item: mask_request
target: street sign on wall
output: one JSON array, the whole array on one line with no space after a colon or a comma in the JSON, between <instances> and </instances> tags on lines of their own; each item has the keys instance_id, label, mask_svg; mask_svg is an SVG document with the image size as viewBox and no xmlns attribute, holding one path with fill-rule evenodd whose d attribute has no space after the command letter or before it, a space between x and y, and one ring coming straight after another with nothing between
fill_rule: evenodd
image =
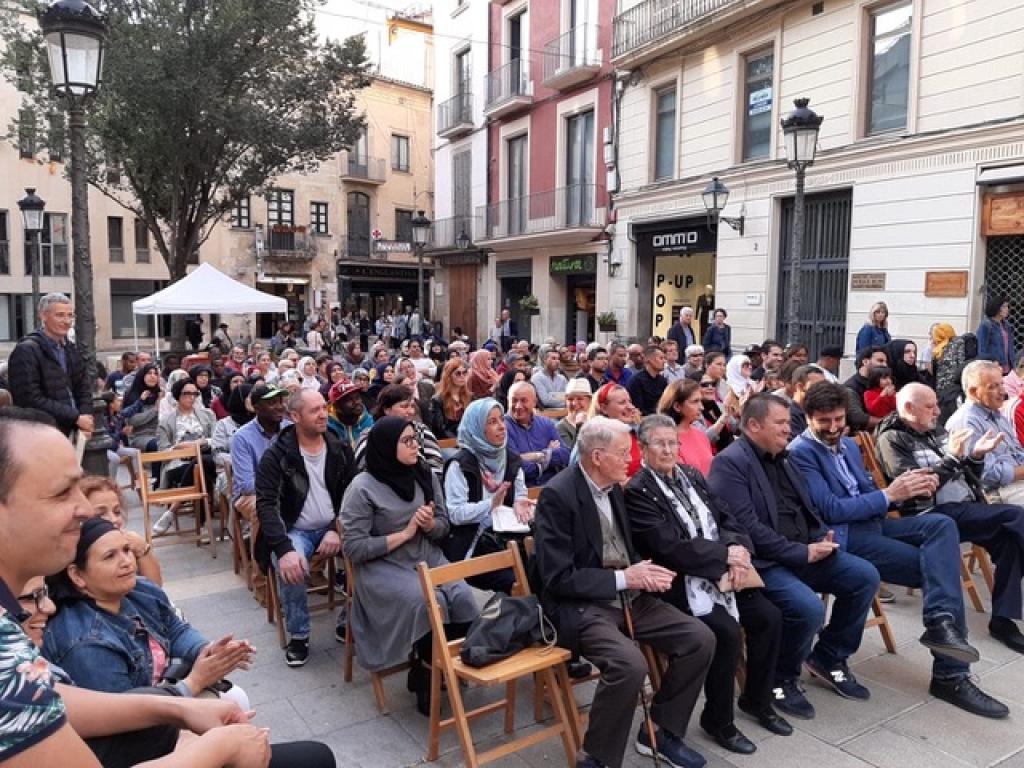
<instances>
[{"instance_id":1,"label":"street sign on wall","mask_svg":"<svg viewBox=\"0 0 1024 768\"><path fill-rule=\"evenodd\" d=\"M409 242L401 241L385 240L382 239L374 241L374 250L378 252L393 252L412 253L412 246Z\"/></svg>"}]
</instances>

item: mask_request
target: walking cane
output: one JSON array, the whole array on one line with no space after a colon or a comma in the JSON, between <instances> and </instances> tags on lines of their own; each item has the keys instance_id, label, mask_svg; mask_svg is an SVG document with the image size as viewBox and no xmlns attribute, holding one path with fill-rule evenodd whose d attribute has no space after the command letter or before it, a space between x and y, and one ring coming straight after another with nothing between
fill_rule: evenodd
<instances>
[{"instance_id":1,"label":"walking cane","mask_svg":"<svg viewBox=\"0 0 1024 768\"><path fill-rule=\"evenodd\" d=\"M639 697L643 713L645 725L652 749L652 757L655 768L660 768L660 761L658 757L658 752L653 721L650 715L649 709L643 687L641 687ZM619 593L620 602L624 617L627 633L637 649L642 651L635 635L632 613L625 591Z\"/></svg>"}]
</instances>

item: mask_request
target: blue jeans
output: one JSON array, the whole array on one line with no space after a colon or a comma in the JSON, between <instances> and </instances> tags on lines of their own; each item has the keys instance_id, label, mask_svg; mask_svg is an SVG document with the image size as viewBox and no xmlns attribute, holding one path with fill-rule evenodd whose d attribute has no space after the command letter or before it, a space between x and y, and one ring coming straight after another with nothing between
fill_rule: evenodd
<instances>
[{"instance_id":1,"label":"blue jeans","mask_svg":"<svg viewBox=\"0 0 1024 768\"><path fill-rule=\"evenodd\" d=\"M305 581L295 585L291 585L284 583L277 568L278 559L275 553L273 560L278 581L278 591L285 617L287 631L290 639L308 639L310 634L310 617L308 607L307 585ZM295 551L303 556L308 564L325 535L332 527L312 531L293 529L287 533Z\"/></svg>"},{"instance_id":2,"label":"blue jeans","mask_svg":"<svg viewBox=\"0 0 1024 768\"><path fill-rule=\"evenodd\" d=\"M926 620L940 613L952 614L956 626L967 637L960 571L960 536L955 521L947 516L928 513L912 517L885 519L880 522L860 523L849 527L848 551L872 562L885 582L910 587L921 587L923 592L923 615ZM967 664L933 654L933 677L945 679L959 678L967 675Z\"/></svg>"},{"instance_id":3,"label":"blue jeans","mask_svg":"<svg viewBox=\"0 0 1024 768\"><path fill-rule=\"evenodd\" d=\"M799 678L803 663L811 653L815 634L821 629L814 651L815 656L829 668L846 661L859 647L868 610L879 586L879 573L872 564L847 552L838 551L823 560L793 569L782 566L775 566L764 569L761 574L765 587L765 595L783 612L782 642L776 666L776 680L780 682ZM819 593L835 595L829 623L823 629L825 609Z\"/></svg>"}]
</instances>

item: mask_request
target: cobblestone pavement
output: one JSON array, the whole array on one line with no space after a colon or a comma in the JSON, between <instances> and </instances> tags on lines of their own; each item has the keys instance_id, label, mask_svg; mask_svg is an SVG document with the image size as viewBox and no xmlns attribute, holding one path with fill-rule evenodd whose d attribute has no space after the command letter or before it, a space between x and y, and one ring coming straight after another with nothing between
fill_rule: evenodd
<instances>
[{"instance_id":1,"label":"cobblestone pavement","mask_svg":"<svg viewBox=\"0 0 1024 768\"><path fill-rule=\"evenodd\" d=\"M709 768L821 768L865 768L960 768L997 765L1001 768L1024 768L1024 659L987 636L987 616L967 608L972 640L983 656L973 668L984 690L1003 699L1012 709L1009 719L995 722L972 716L928 696L930 656L916 640L920 634L920 597L897 587L897 602L886 607L898 642L898 654L887 654L877 630L869 629L851 668L872 691L870 702L845 701L811 681L807 693L819 713L814 721L792 721L797 731L790 737L772 736L739 712L736 723L759 746L755 755L744 757L725 752L703 735L694 719L687 739L707 756ZM229 542L220 542L213 560L208 546L176 545L158 549L169 593L190 621L210 639L229 633L249 639L259 650L254 668L231 677L246 690L257 713L256 722L271 727L273 740L318 739L332 746L341 767L387 768L425 764L427 720L416 712L402 674L384 680L391 712L384 717L377 712L368 675L356 666L353 682L347 685L342 678L343 647L334 639L334 616L314 615L309 664L295 670L285 665L275 630L231 566ZM502 759L494 765L515 768L565 765L561 744L554 739ZM450 733L442 737L442 758L435 764L447 768L464 764L455 735ZM481 719L473 730L485 747L502 733L499 715ZM533 723L531 689L521 685L516 727L529 728ZM652 764L629 749L625 764L631 768ZM576 688L579 704L590 703L593 683ZM487 691L469 691L467 701L480 701ZM130 512L137 531L142 515L137 507ZM987 591L978 576L980 592L987 599Z\"/></svg>"}]
</instances>

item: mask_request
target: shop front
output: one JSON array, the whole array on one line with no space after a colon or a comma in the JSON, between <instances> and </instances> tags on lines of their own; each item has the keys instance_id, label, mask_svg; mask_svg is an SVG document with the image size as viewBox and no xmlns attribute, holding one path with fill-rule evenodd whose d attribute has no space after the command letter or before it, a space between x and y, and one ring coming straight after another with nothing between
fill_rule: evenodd
<instances>
[{"instance_id":1,"label":"shop front","mask_svg":"<svg viewBox=\"0 0 1024 768\"><path fill-rule=\"evenodd\" d=\"M549 274L553 279L564 281L564 289L566 300L566 311L564 325L564 339L568 342L583 340L589 342L594 340L594 335L597 282L597 254L590 254L552 257L549 262Z\"/></svg>"},{"instance_id":2,"label":"shop front","mask_svg":"<svg viewBox=\"0 0 1024 768\"><path fill-rule=\"evenodd\" d=\"M533 262L531 258L497 261L495 268L500 290L500 300L499 311L507 309L510 313L511 320L517 325L520 337L531 338L531 326L533 317L522 310L520 304L521 299L533 293ZM492 326L495 318L489 318L488 331Z\"/></svg>"},{"instance_id":3,"label":"shop front","mask_svg":"<svg viewBox=\"0 0 1024 768\"><path fill-rule=\"evenodd\" d=\"M360 310L365 310L373 323L380 316L399 314L406 307L416 305L418 300L418 273L415 267L402 267L371 264L350 264L338 263L338 294L342 315L350 313L357 317ZM425 265L423 272L425 285L423 293L427 307L426 316L430 316L431 297L430 282L433 268Z\"/></svg>"},{"instance_id":4,"label":"shop front","mask_svg":"<svg viewBox=\"0 0 1024 768\"><path fill-rule=\"evenodd\" d=\"M715 233L708 229L705 217L666 220L632 224L630 236L636 247L638 302L638 329L640 337L651 335L666 337L681 308L713 306L713 287L715 283L717 239Z\"/></svg>"}]
</instances>

